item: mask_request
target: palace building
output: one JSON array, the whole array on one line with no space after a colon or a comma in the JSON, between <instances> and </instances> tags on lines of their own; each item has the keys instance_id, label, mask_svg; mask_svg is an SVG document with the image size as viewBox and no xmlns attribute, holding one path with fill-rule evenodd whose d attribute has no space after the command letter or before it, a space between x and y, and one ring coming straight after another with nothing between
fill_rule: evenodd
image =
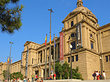
<instances>
[{"instance_id":1,"label":"palace building","mask_svg":"<svg viewBox=\"0 0 110 82\"><path fill-rule=\"evenodd\" d=\"M55 62L60 61L60 62L64 62L67 61L70 65L70 59L72 56L72 68L76 68L77 65L79 67L79 71L84 79L85 80L93 80L93 79L92 75L94 71L102 71L104 70L106 74L106 78L109 79L110 79L110 23L107 24L103 26L99 26L98 21L98 20L92 12L88 8L83 6L83 2L82 0L78 0L77 3L77 8L76 8L65 17L65 18L62 22L64 25L64 27L60 33L60 37L55 37L56 46L55 49ZM49 50L50 44L48 41L47 45L47 51L46 49L45 43L41 44L38 44L34 42L29 41L25 41L27 42L24 45L24 50L22 53L22 59L18 61L11 64L11 73L16 72L21 72L25 77L26 71L27 73L27 77L30 78L32 74L37 75L38 75L39 78L42 77L44 78L45 74L45 68L46 54L46 50L47 52L47 67L46 65L47 71L47 75L48 77L49 69ZM6 70L6 63L1 62L0 65L0 79L3 79L3 70ZM54 55L54 40L52 40L51 43L51 62L53 65ZM72 45L72 48L70 48L70 45ZM51 71L53 70L51 67Z\"/></svg>"}]
</instances>

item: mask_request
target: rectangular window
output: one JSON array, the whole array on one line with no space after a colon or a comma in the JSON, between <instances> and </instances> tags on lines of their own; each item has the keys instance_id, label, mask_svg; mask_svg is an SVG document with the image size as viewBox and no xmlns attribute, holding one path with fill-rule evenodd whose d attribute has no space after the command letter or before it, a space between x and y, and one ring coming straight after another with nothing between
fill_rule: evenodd
<instances>
[{"instance_id":1,"label":"rectangular window","mask_svg":"<svg viewBox=\"0 0 110 82\"><path fill-rule=\"evenodd\" d=\"M33 57L32 59L32 65L33 63Z\"/></svg>"},{"instance_id":2,"label":"rectangular window","mask_svg":"<svg viewBox=\"0 0 110 82\"><path fill-rule=\"evenodd\" d=\"M42 51L41 53L41 64L42 62Z\"/></svg>"},{"instance_id":3,"label":"rectangular window","mask_svg":"<svg viewBox=\"0 0 110 82\"><path fill-rule=\"evenodd\" d=\"M48 56L48 60L49 62L49 58Z\"/></svg>"},{"instance_id":4,"label":"rectangular window","mask_svg":"<svg viewBox=\"0 0 110 82\"><path fill-rule=\"evenodd\" d=\"M105 56L106 60L107 63L108 61L108 56Z\"/></svg>"},{"instance_id":5,"label":"rectangular window","mask_svg":"<svg viewBox=\"0 0 110 82\"><path fill-rule=\"evenodd\" d=\"M69 22L67 22L68 24L68 29L69 27Z\"/></svg>"},{"instance_id":6,"label":"rectangular window","mask_svg":"<svg viewBox=\"0 0 110 82\"><path fill-rule=\"evenodd\" d=\"M74 56L72 56L72 62L74 62Z\"/></svg>"},{"instance_id":7,"label":"rectangular window","mask_svg":"<svg viewBox=\"0 0 110 82\"><path fill-rule=\"evenodd\" d=\"M93 49L93 42L91 42L91 49Z\"/></svg>"},{"instance_id":8,"label":"rectangular window","mask_svg":"<svg viewBox=\"0 0 110 82\"><path fill-rule=\"evenodd\" d=\"M71 28L73 25L73 21L71 21Z\"/></svg>"},{"instance_id":9,"label":"rectangular window","mask_svg":"<svg viewBox=\"0 0 110 82\"><path fill-rule=\"evenodd\" d=\"M76 55L76 61L78 61L78 55Z\"/></svg>"},{"instance_id":10,"label":"rectangular window","mask_svg":"<svg viewBox=\"0 0 110 82\"><path fill-rule=\"evenodd\" d=\"M90 34L90 37L92 37L92 34Z\"/></svg>"},{"instance_id":11,"label":"rectangular window","mask_svg":"<svg viewBox=\"0 0 110 82\"><path fill-rule=\"evenodd\" d=\"M68 57L68 64L70 61L70 57Z\"/></svg>"},{"instance_id":12,"label":"rectangular window","mask_svg":"<svg viewBox=\"0 0 110 82\"><path fill-rule=\"evenodd\" d=\"M109 62L110 60L110 54L109 56Z\"/></svg>"},{"instance_id":13,"label":"rectangular window","mask_svg":"<svg viewBox=\"0 0 110 82\"><path fill-rule=\"evenodd\" d=\"M74 33L73 34L72 32L71 37L74 37Z\"/></svg>"},{"instance_id":14,"label":"rectangular window","mask_svg":"<svg viewBox=\"0 0 110 82\"><path fill-rule=\"evenodd\" d=\"M71 43L72 47L71 50L77 49L76 48L76 42L75 41Z\"/></svg>"}]
</instances>

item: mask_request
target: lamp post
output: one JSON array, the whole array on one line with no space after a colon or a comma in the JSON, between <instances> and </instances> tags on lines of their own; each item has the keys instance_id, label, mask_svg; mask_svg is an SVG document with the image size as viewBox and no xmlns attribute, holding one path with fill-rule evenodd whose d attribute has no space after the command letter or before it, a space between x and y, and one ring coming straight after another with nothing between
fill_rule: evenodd
<instances>
[{"instance_id":1,"label":"lamp post","mask_svg":"<svg viewBox=\"0 0 110 82\"><path fill-rule=\"evenodd\" d=\"M51 13L53 12L52 9L48 9L50 12L50 47L49 60L49 77L51 73Z\"/></svg>"},{"instance_id":2,"label":"lamp post","mask_svg":"<svg viewBox=\"0 0 110 82\"><path fill-rule=\"evenodd\" d=\"M71 62L70 61L71 65L71 74L70 79L72 79L72 50L69 51L71 51L70 55L71 54L70 60ZM72 49L72 45L70 43L70 49Z\"/></svg>"},{"instance_id":3,"label":"lamp post","mask_svg":"<svg viewBox=\"0 0 110 82\"><path fill-rule=\"evenodd\" d=\"M11 50L13 42L9 42L10 44L10 52L9 57L9 61L8 66L9 64L8 68L9 66L8 71L9 69L8 75L9 81L11 77L10 75L11 71L11 65L10 67L11 61Z\"/></svg>"}]
</instances>

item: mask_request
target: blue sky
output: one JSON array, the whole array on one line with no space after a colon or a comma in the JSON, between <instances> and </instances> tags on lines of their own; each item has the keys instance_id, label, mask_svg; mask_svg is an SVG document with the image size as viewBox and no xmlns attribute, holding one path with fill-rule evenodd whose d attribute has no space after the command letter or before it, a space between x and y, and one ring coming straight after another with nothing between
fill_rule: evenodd
<instances>
[{"instance_id":1,"label":"blue sky","mask_svg":"<svg viewBox=\"0 0 110 82\"><path fill-rule=\"evenodd\" d=\"M6 62L10 52L10 43L8 42L12 41L13 43L11 52L12 62L13 62L17 61L21 59L21 53L22 53L24 49L24 45L26 41L31 41L35 42L39 44L41 44L45 42L45 37L47 33L47 38L49 42L50 21L50 11L49 13L48 9L52 8L54 12L53 14L52 12L52 26L51 24L52 30L51 28L52 40L53 38L53 34L57 35L59 38L59 32L62 30L63 24L62 22L65 17L77 7L76 2L77 4L77 0L20 0L19 4L23 4L25 7L22 12L22 22L23 24L20 30L19 31L15 31L15 33L11 35L11 34L4 33L0 32L0 62ZM110 0L82 0L83 2L83 6L86 7L91 10L94 15L95 13L95 15L98 20L98 24L101 26L102 26L110 22Z\"/></svg>"}]
</instances>

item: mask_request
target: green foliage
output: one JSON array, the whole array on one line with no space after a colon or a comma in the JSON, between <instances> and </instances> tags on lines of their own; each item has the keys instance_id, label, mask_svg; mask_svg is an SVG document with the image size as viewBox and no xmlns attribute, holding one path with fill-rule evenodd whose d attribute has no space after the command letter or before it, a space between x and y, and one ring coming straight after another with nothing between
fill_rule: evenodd
<instances>
[{"instance_id":1,"label":"green foliage","mask_svg":"<svg viewBox=\"0 0 110 82\"><path fill-rule=\"evenodd\" d=\"M64 73L63 77L64 79L68 79L68 78L70 74L69 75L70 71L70 68L68 63L66 62L65 62L62 67L63 67L63 71Z\"/></svg>"},{"instance_id":2,"label":"green foliage","mask_svg":"<svg viewBox=\"0 0 110 82\"><path fill-rule=\"evenodd\" d=\"M62 69L61 66L60 62L56 62L55 67L55 71L57 76L55 77L58 79L60 79L60 74L59 71L61 71L57 69Z\"/></svg>"},{"instance_id":3,"label":"green foliage","mask_svg":"<svg viewBox=\"0 0 110 82\"><path fill-rule=\"evenodd\" d=\"M21 72L15 72L11 74L11 79L15 79L20 78L22 81L24 79L23 74L22 76Z\"/></svg>"},{"instance_id":4,"label":"green foliage","mask_svg":"<svg viewBox=\"0 0 110 82\"><path fill-rule=\"evenodd\" d=\"M79 79L83 80L82 75L82 73L81 75L79 71L78 73L79 69L77 65L76 69L72 69L72 75L73 79Z\"/></svg>"},{"instance_id":5,"label":"green foliage","mask_svg":"<svg viewBox=\"0 0 110 82\"><path fill-rule=\"evenodd\" d=\"M63 78L64 79L69 79L70 75L70 67L68 63L66 62L61 66L60 62L56 62L55 66L56 78L58 79L62 79ZM78 73L79 69L77 65L76 69L72 69L72 75L73 79L79 79L83 80L82 76L79 72ZM63 77L61 78L59 77Z\"/></svg>"},{"instance_id":6,"label":"green foliage","mask_svg":"<svg viewBox=\"0 0 110 82\"><path fill-rule=\"evenodd\" d=\"M6 69L5 71L4 69L3 74L4 79L5 79L6 73Z\"/></svg>"},{"instance_id":7,"label":"green foliage","mask_svg":"<svg viewBox=\"0 0 110 82\"><path fill-rule=\"evenodd\" d=\"M18 4L16 3L20 0L0 0L0 27L2 31L3 32L14 33L14 30L16 30L20 29L21 25L22 27L21 18L21 12L24 7L22 4L20 7L16 5ZM13 3L13 6L15 3L16 6L13 8L6 7L10 4Z\"/></svg>"}]
</instances>

